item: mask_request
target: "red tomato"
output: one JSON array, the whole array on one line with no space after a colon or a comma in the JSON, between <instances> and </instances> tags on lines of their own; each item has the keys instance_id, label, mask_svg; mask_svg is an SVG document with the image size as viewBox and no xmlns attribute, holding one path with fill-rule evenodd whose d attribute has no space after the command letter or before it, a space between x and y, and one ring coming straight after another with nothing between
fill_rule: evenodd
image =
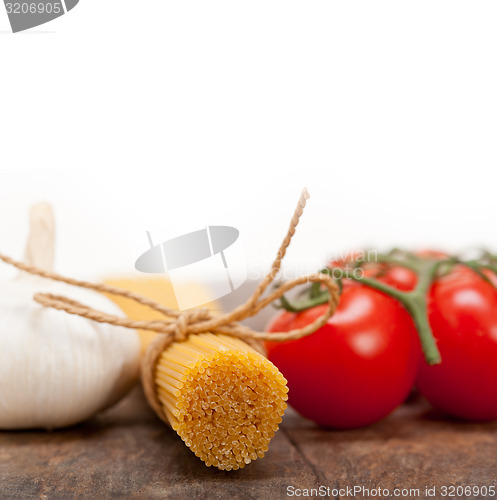
<instances>
[{"instance_id":1,"label":"red tomato","mask_svg":"<svg viewBox=\"0 0 497 500\"><path fill-rule=\"evenodd\" d=\"M400 290L405 291L413 290L417 282L417 274L413 271L405 267L394 265L388 265L378 262L373 261L365 263L362 276L375 278ZM349 255L347 259L338 260L330 262L331 267L345 268L347 264L354 262L354 260L362 256L361 252L354 252ZM343 285L346 286L357 284L357 282L350 280L344 280ZM430 256L440 253L430 251Z\"/></svg>"},{"instance_id":2,"label":"red tomato","mask_svg":"<svg viewBox=\"0 0 497 500\"><path fill-rule=\"evenodd\" d=\"M474 421L486 421L497 419L497 290L468 268L457 268L453 272L434 283L430 292L429 303L429 313L430 323L442 357L442 364L430 367L422 360L417 382L418 389L430 402L433 406L453 416Z\"/></svg>"},{"instance_id":3,"label":"red tomato","mask_svg":"<svg viewBox=\"0 0 497 500\"><path fill-rule=\"evenodd\" d=\"M497 287L497 275L492 271L487 269L483 269L482 272L492 284L495 287Z\"/></svg>"},{"instance_id":4,"label":"red tomato","mask_svg":"<svg viewBox=\"0 0 497 500\"><path fill-rule=\"evenodd\" d=\"M400 290L405 291L409 291L414 289L416 285L417 281L417 274L413 271L407 268L399 266L394 266L388 268L384 273L377 278L378 280L390 285Z\"/></svg>"},{"instance_id":5,"label":"red tomato","mask_svg":"<svg viewBox=\"0 0 497 500\"><path fill-rule=\"evenodd\" d=\"M313 420L322 426L347 429L371 424L386 416L405 400L411 389L419 366L421 353L418 339L411 317L396 300L365 286L351 286L344 289L336 312L326 325L310 336L298 340L279 343L267 342L268 356L288 380L290 404L304 416ZM282 312L270 326L268 331L288 331L311 323L326 310L327 304L298 313Z\"/></svg>"},{"instance_id":6,"label":"red tomato","mask_svg":"<svg viewBox=\"0 0 497 500\"><path fill-rule=\"evenodd\" d=\"M387 284L401 291L410 291L415 288L417 281L417 274L409 269L401 266L395 266L382 269L378 266L370 266L364 270L363 277L376 279L376 280ZM351 286L364 286L360 282L348 279L344 279L342 282L343 287L347 288Z\"/></svg>"},{"instance_id":7,"label":"red tomato","mask_svg":"<svg viewBox=\"0 0 497 500\"><path fill-rule=\"evenodd\" d=\"M420 257L425 258L439 260L445 259L450 256L445 252L437 250L431 249L424 249L416 252L416 255Z\"/></svg>"}]
</instances>

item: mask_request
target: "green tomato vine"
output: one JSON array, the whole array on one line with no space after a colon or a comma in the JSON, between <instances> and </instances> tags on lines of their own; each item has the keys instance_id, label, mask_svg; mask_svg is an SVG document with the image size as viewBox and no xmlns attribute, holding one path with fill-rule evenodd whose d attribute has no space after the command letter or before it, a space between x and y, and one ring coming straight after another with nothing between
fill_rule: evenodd
<instances>
[{"instance_id":1,"label":"green tomato vine","mask_svg":"<svg viewBox=\"0 0 497 500\"><path fill-rule=\"evenodd\" d=\"M433 258L417 255L411 252L395 249L388 253L376 255L374 260L364 257L353 262L349 262L343 267L326 267L319 272L333 276L342 292L344 279L355 281L384 293L400 302L411 315L418 333L425 358L428 364L433 365L441 363L441 357L428 318L427 296L433 282L441 276L448 273L457 265L462 265L471 269L487 282L492 284L483 271L488 270L497 275L497 256L487 251L482 251L479 259L464 260L456 256L449 256L445 258ZM292 302L283 296L277 306L291 312L299 312L328 302L328 291L321 288L319 283L314 283L299 296L298 300ZM412 291L403 291L377 280L391 266L398 266L406 268L414 272L417 276L417 283ZM377 271L376 277L366 277L362 271L371 263L380 264ZM363 256L369 256L371 252L364 252Z\"/></svg>"}]
</instances>

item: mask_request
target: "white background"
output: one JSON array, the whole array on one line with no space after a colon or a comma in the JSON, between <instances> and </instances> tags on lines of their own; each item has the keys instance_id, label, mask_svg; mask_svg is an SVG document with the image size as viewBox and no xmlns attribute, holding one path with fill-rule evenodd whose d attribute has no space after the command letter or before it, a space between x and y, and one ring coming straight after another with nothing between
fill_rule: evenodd
<instances>
[{"instance_id":1,"label":"white background","mask_svg":"<svg viewBox=\"0 0 497 500\"><path fill-rule=\"evenodd\" d=\"M250 267L268 266L283 236L302 187L306 184L312 196L287 260L287 266L304 271L319 267L327 254L366 244L385 248L391 245L433 246L454 249L483 244L497 248L495 197L497 174L497 6L496 2L382 1L329 2L255 1L82 0L75 9L58 20L25 33L10 35L8 20L0 5L0 168L0 204L0 251L21 257L29 203L43 198L53 202L58 216L58 270L78 276L95 277L132 270L136 257L148 246L144 230L173 235L210 224L236 225L242 232ZM0 276L8 272L0 265Z\"/></svg>"}]
</instances>

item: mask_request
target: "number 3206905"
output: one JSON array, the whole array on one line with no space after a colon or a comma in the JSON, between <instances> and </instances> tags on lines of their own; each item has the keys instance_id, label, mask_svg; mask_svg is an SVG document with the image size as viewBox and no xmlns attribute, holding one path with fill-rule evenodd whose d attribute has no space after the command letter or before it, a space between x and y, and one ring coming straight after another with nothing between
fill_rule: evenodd
<instances>
[{"instance_id":1,"label":"number 3206905","mask_svg":"<svg viewBox=\"0 0 497 500\"><path fill-rule=\"evenodd\" d=\"M48 3L39 3L33 2L29 3L27 2L21 3L15 2L17 3L6 3L7 14L29 14L27 13L36 14L36 13L43 14L57 14L62 13L62 8L60 2Z\"/></svg>"},{"instance_id":2,"label":"number 3206905","mask_svg":"<svg viewBox=\"0 0 497 500\"><path fill-rule=\"evenodd\" d=\"M489 486L452 486L441 486L441 497L462 497L466 498L477 497L485 497L483 498L491 497L495 497L496 493L495 485Z\"/></svg>"}]
</instances>

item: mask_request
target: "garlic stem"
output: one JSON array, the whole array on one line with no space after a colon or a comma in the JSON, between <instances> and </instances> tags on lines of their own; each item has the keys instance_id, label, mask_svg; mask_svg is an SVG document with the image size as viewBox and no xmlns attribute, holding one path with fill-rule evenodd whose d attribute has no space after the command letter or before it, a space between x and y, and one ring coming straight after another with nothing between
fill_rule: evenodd
<instances>
[{"instance_id":1,"label":"garlic stem","mask_svg":"<svg viewBox=\"0 0 497 500\"><path fill-rule=\"evenodd\" d=\"M55 242L55 224L53 211L51 205L45 202L41 202L33 205L30 210L30 230L24 256L24 261L28 264L52 272L54 264Z\"/></svg>"}]
</instances>

